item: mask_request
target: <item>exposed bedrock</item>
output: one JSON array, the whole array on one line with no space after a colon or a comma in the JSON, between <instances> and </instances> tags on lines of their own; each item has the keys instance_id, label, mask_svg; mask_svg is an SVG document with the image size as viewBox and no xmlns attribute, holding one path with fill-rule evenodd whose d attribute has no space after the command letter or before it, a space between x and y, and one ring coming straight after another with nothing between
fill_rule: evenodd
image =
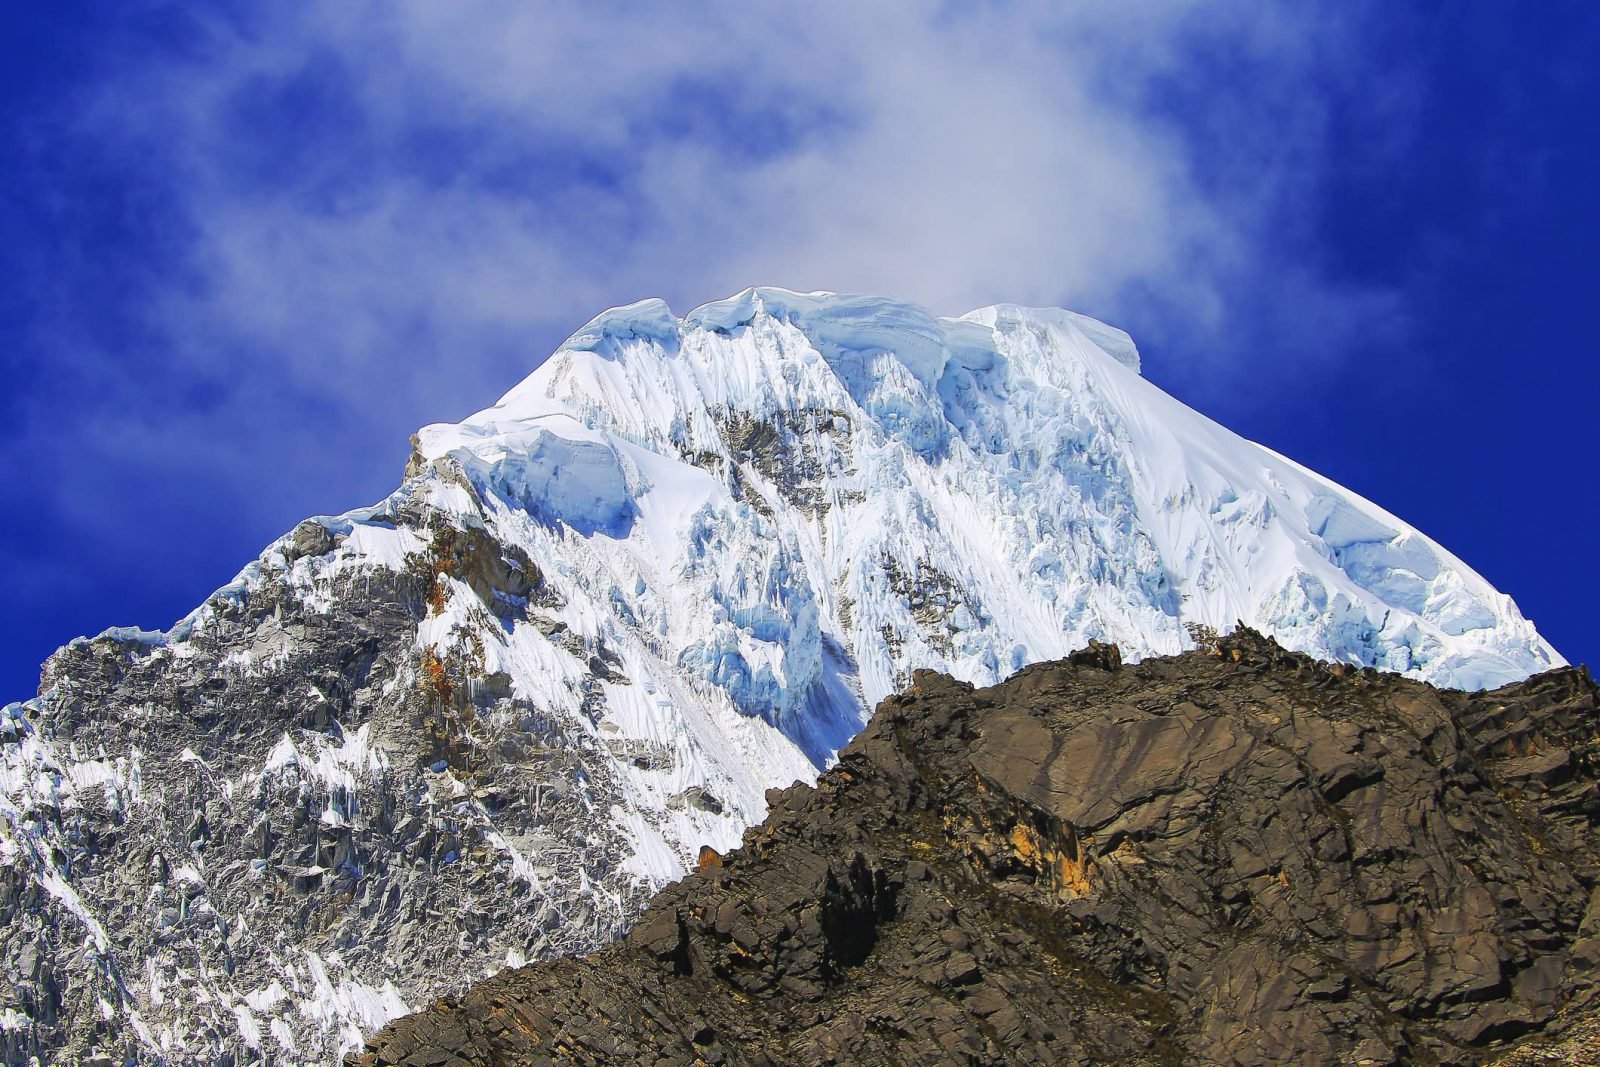
<instances>
[{"instance_id":1,"label":"exposed bedrock","mask_svg":"<svg viewBox=\"0 0 1600 1067\"><path fill-rule=\"evenodd\" d=\"M1448 692L1386 674L1318 663L1243 628L1208 650L1123 666L1112 645L1032 668L986 690L920 671L908 691L889 698L818 786L771 791L769 817L736 849L661 893L627 939L589 956L512 969L384 1029L353 1062L363 1065L932 1063L1475 1063L1584 1044L1600 961L1600 901L1595 895L1597 688L1584 670L1557 670L1489 693Z\"/></svg>"}]
</instances>

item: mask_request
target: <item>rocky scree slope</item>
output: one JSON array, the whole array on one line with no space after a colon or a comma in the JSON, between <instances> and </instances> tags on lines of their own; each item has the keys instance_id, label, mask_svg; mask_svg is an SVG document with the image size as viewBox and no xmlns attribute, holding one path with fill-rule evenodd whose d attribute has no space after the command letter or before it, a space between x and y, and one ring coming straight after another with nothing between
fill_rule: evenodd
<instances>
[{"instance_id":1,"label":"rocky scree slope","mask_svg":"<svg viewBox=\"0 0 1600 1067\"><path fill-rule=\"evenodd\" d=\"M588 956L513 969L384 1029L351 1067L565 1063L744 1064L1062 1063L1221 1064L1477 1064L1594 1007L1600 972L1598 689L1584 670L1559 670L1488 693L1462 693L1296 655L1243 629L1209 649L1123 667L1115 647L1100 645L983 690L928 671L887 701L816 786L772 791L768 820L746 833L742 846L661 893L625 940Z\"/></svg>"},{"instance_id":2,"label":"rocky scree slope","mask_svg":"<svg viewBox=\"0 0 1600 1067\"><path fill-rule=\"evenodd\" d=\"M1145 382L1128 335L1071 312L998 306L949 320L891 300L759 289L676 318L657 300L603 313L490 409L420 431L402 486L378 504L304 521L166 633L119 629L63 647L43 668L39 696L0 713L0 1057L187 1063L328 1063L391 1018L512 962L591 949L626 930L652 892L682 876L703 844L726 850L763 814L766 789L813 777L914 667L936 667L978 685L1096 639L1117 641L1128 657L1175 652L1239 617L1301 650L1460 687L1496 686L1562 662L1510 602L1447 552L1381 509L1204 419Z\"/></svg>"}]
</instances>

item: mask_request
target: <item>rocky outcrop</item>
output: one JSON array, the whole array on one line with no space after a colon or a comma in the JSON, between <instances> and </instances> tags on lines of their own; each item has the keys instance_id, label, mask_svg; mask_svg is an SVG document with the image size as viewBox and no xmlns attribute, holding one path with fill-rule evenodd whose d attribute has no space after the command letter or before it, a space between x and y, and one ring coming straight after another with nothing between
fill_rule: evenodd
<instances>
[{"instance_id":1,"label":"rocky outcrop","mask_svg":"<svg viewBox=\"0 0 1600 1067\"><path fill-rule=\"evenodd\" d=\"M1467 689L1501 685L1562 662L1507 597L1394 516L1205 420L1137 378L1137 351L1121 332L1071 313L1000 306L948 320L893 300L758 289L675 318L659 300L601 314L491 408L418 432L403 484L378 503L302 521L165 633L116 628L52 655L36 697L0 707L0 1062L335 1063L388 1021L510 965L592 951L628 930L655 892L732 848L764 813L767 788L814 780L881 701L925 666L986 686L1032 662L1068 656L1084 671L1213 642L1238 617L1309 653ZM1015 875L1096 884L1044 822Z\"/></svg>"},{"instance_id":2,"label":"rocky outcrop","mask_svg":"<svg viewBox=\"0 0 1600 1067\"><path fill-rule=\"evenodd\" d=\"M1390 675L1318 663L1243 629L1207 650L1125 666L1111 647L1024 670L1000 685L978 690L927 671L889 700L818 785L770 792L770 816L735 850L662 892L625 940L588 956L510 970L383 1030L353 1062L361 1065L931 1063L1476 1063L1537 1046L1573 1050L1600 979L1600 895L1596 895L1600 691L1583 669L1554 671L1486 694L1443 691Z\"/></svg>"},{"instance_id":3,"label":"rocky outcrop","mask_svg":"<svg viewBox=\"0 0 1600 1067\"><path fill-rule=\"evenodd\" d=\"M436 618L442 585L464 585L481 611L543 624L549 599L537 570L514 550L499 549L480 532L435 525L403 569L368 568L321 583L311 605L280 575L214 597L205 623L180 644L134 632L72 643L46 663L41 698L0 715L0 1016L0 1063L333 1063L394 1014L527 956L588 950L621 934L649 894L620 863L631 845L586 794L617 795L615 759L599 741L514 691L462 646L417 645L417 628ZM315 521L293 531L283 556L325 549L334 537ZM606 654L600 643L563 634L575 673Z\"/></svg>"}]
</instances>

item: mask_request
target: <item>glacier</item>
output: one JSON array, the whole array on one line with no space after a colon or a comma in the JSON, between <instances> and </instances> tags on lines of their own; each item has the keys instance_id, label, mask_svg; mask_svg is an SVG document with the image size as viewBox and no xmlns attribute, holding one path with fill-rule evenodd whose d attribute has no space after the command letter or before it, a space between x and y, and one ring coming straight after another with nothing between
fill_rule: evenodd
<instances>
[{"instance_id":1,"label":"glacier","mask_svg":"<svg viewBox=\"0 0 1600 1067\"><path fill-rule=\"evenodd\" d=\"M500 526L509 515L549 530L608 534L589 541L598 569L586 575L590 598L616 597L658 617L661 591L673 590L675 623L715 633L689 642L663 618L661 635L680 662L730 694L740 708L778 722L821 680L823 638L857 666L867 707L904 682L908 664L933 666L981 684L1095 638L1116 641L1132 656L1179 651L1194 626L1226 630L1240 619L1318 657L1394 670L1447 687L1488 688L1564 663L1506 597L1431 540L1380 508L1194 412L1141 378L1138 351L1126 333L1070 312L997 305L952 320L888 299L754 289L675 318L663 302L647 301L601 314L492 408L419 434L419 464L461 471L470 490L460 520ZM912 605L897 587L949 585L944 603Z\"/></svg>"},{"instance_id":2,"label":"glacier","mask_svg":"<svg viewBox=\"0 0 1600 1067\"><path fill-rule=\"evenodd\" d=\"M0 843L10 992L0 996L0 1049L8 1063L66 1055L155 1062L328 1062L391 1017L510 962L587 949L623 931L650 893L688 870L702 845L725 851L765 812L765 790L814 777L882 699L927 667L982 685L1100 639L1132 658L1178 652L1244 622L1300 652L1459 688L1492 688L1565 663L1509 599L1432 540L1374 504L1187 408L1142 377L1138 349L1126 332L1069 311L994 305L951 319L894 299L756 288L678 316L654 299L599 314L489 409L417 432L402 486L379 503L302 522L165 634L119 628L63 648L45 665L40 694L0 716Z\"/></svg>"}]
</instances>

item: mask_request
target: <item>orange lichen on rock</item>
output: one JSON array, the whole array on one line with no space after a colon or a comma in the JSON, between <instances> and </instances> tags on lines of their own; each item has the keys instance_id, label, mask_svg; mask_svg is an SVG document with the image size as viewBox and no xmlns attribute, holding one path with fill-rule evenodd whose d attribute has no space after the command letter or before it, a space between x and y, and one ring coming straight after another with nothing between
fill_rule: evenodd
<instances>
[{"instance_id":1,"label":"orange lichen on rock","mask_svg":"<svg viewBox=\"0 0 1600 1067\"><path fill-rule=\"evenodd\" d=\"M1020 864L1048 882L1063 897L1070 899L1085 895L1090 888L1085 865L1074 833L1070 827L1064 827L1063 841L1057 842L1044 836L1032 824L1020 822L1012 827L1009 838L1015 857Z\"/></svg>"},{"instance_id":2,"label":"orange lichen on rock","mask_svg":"<svg viewBox=\"0 0 1600 1067\"><path fill-rule=\"evenodd\" d=\"M422 659L422 678L424 687L440 700L447 703L451 700L454 688L445 665L435 649L431 647L424 651Z\"/></svg>"}]
</instances>

